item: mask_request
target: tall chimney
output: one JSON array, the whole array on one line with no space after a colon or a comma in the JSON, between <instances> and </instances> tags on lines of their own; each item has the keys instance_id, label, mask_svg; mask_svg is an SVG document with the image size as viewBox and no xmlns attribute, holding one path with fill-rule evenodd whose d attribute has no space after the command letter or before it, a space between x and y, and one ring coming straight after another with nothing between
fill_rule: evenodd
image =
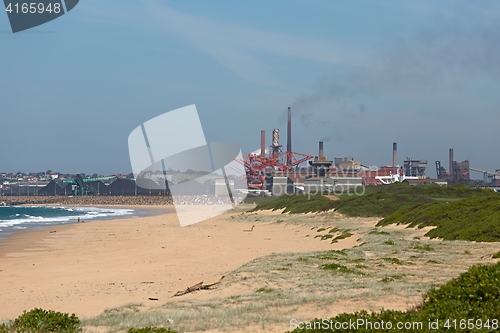
<instances>
[{"instance_id":1,"label":"tall chimney","mask_svg":"<svg viewBox=\"0 0 500 333\"><path fill-rule=\"evenodd\" d=\"M292 146L291 127L291 107L288 107L288 117L287 136L287 152L291 152L292 150ZM290 165L290 162L292 161L287 161L288 165Z\"/></svg>"},{"instance_id":2,"label":"tall chimney","mask_svg":"<svg viewBox=\"0 0 500 333\"><path fill-rule=\"evenodd\" d=\"M449 152L449 171L451 176L453 176L453 149L450 149Z\"/></svg>"},{"instance_id":3,"label":"tall chimney","mask_svg":"<svg viewBox=\"0 0 500 333\"><path fill-rule=\"evenodd\" d=\"M265 158L265 130L261 130L261 157Z\"/></svg>"},{"instance_id":4,"label":"tall chimney","mask_svg":"<svg viewBox=\"0 0 500 333\"><path fill-rule=\"evenodd\" d=\"M397 143L393 143L393 159L392 166L395 167L397 166Z\"/></svg>"},{"instance_id":5,"label":"tall chimney","mask_svg":"<svg viewBox=\"0 0 500 333\"><path fill-rule=\"evenodd\" d=\"M319 157L323 157L324 156L323 141L320 141L319 144Z\"/></svg>"}]
</instances>

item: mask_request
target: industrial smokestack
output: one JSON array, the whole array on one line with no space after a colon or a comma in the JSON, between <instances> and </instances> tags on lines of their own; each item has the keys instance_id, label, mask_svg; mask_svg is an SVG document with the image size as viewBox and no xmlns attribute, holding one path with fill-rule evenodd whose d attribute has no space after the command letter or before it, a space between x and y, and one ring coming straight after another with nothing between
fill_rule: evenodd
<instances>
[{"instance_id":1,"label":"industrial smokestack","mask_svg":"<svg viewBox=\"0 0 500 333\"><path fill-rule=\"evenodd\" d=\"M278 157L279 151L281 146L279 144L279 129L275 129L273 130L272 147L272 157L277 159Z\"/></svg>"},{"instance_id":2,"label":"industrial smokestack","mask_svg":"<svg viewBox=\"0 0 500 333\"><path fill-rule=\"evenodd\" d=\"M397 166L397 143L393 143L393 159L392 166L395 167Z\"/></svg>"},{"instance_id":3,"label":"industrial smokestack","mask_svg":"<svg viewBox=\"0 0 500 333\"><path fill-rule=\"evenodd\" d=\"M319 144L319 157L323 157L324 156L323 141L320 141Z\"/></svg>"},{"instance_id":4,"label":"industrial smokestack","mask_svg":"<svg viewBox=\"0 0 500 333\"><path fill-rule=\"evenodd\" d=\"M292 150L291 124L291 107L288 107L288 117L287 136L287 152L291 152ZM290 162L292 161L287 161L287 164L290 165Z\"/></svg>"},{"instance_id":5,"label":"industrial smokestack","mask_svg":"<svg viewBox=\"0 0 500 333\"><path fill-rule=\"evenodd\" d=\"M453 149L450 149L449 152L449 169L450 175L454 176L453 175Z\"/></svg>"},{"instance_id":6,"label":"industrial smokestack","mask_svg":"<svg viewBox=\"0 0 500 333\"><path fill-rule=\"evenodd\" d=\"M261 157L265 158L265 130L261 130Z\"/></svg>"}]
</instances>

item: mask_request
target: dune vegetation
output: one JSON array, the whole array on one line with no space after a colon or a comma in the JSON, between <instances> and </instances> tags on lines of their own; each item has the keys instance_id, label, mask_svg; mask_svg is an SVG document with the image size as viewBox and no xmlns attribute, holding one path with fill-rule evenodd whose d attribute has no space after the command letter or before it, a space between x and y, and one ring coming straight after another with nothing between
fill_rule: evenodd
<instances>
[{"instance_id":1,"label":"dune vegetation","mask_svg":"<svg viewBox=\"0 0 500 333\"><path fill-rule=\"evenodd\" d=\"M465 240L485 242L496 242L500 241L500 196L496 195L485 195L483 196L475 196L452 202L434 202L423 205L404 208L397 211L379 222L376 226L383 226L396 223L400 223L408 225L408 227L419 227L419 228L431 226L435 227L424 235L433 238L440 238L446 240Z\"/></svg>"},{"instance_id":2,"label":"dune vegetation","mask_svg":"<svg viewBox=\"0 0 500 333\"><path fill-rule=\"evenodd\" d=\"M439 287L432 289L423 295L424 303L410 311L400 311L386 310L376 313L370 313L363 311L349 314L345 313L328 319L316 319L309 322L296 323L297 328L292 333L311 332L390 332L397 331L400 324L406 332L420 332L424 331L443 332L453 331L498 332L499 328L500 306L498 302L500 295L500 263L493 265L475 265L466 272Z\"/></svg>"},{"instance_id":3,"label":"dune vegetation","mask_svg":"<svg viewBox=\"0 0 500 333\"><path fill-rule=\"evenodd\" d=\"M296 213L319 212L332 210L350 217L383 217L377 226L385 226L391 224L405 224L409 227L437 227L427 233L426 236L448 240L463 240L492 242L500 240L500 195L494 191L466 186L449 186L427 185L414 186L403 183L396 183L391 185L376 187L367 187L364 195L341 195L339 200L333 201L321 195L304 195L284 196L257 204L254 211L271 209L276 210L283 209L283 213Z\"/></svg>"}]
</instances>

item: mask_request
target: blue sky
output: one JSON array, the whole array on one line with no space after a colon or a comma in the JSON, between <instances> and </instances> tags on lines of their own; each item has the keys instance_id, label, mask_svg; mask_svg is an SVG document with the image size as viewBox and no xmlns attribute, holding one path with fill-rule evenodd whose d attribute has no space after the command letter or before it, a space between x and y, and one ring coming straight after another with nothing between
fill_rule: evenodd
<instances>
[{"instance_id":1,"label":"blue sky","mask_svg":"<svg viewBox=\"0 0 500 333\"><path fill-rule=\"evenodd\" d=\"M448 148L454 148L456 161L468 159L473 167L490 170L500 168L500 158L496 148L500 119L500 1L326 1L247 1L81 0L75 9L60 18L25 32L12 35L6 14L0 16L0 172L56 170L61 172L110 173L131 172L127 143L129 132L144 122L165 112L192 104L197 106L207 141L226 141L238 143L245 154L260 147L260 130L266 130L269 144L272 128L281 128L281 142L286 143L286 108L291 105L293 114L293 151L316 155L319 140L325 140L325 153L332 159L336 156L352 156L365 165L389 165L392 160L392 142L398 142L400 165L406 157L429 160L428 176L435 177L434 160L440 160L447 168Z\"/></svg>"}]
</instances>

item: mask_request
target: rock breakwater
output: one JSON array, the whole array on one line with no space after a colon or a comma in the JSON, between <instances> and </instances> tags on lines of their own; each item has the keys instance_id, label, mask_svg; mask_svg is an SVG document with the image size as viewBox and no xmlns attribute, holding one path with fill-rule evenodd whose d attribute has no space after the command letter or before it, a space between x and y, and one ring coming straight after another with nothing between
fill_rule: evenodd
<instances>
[{"instance_id":1,"label":"rock breakwater","mask_svg":"<svg viewBox=\"0 0 500 333\"><path fill-rule=\"evenodd\" d=\"M2 197L0 201L6 205L56 205L79 206L106 205L125 205L136 206L147 205L172 205L172 198L168 196L78 196L74 197L56 196L16 196L14 197Z\"/></svg>"}]
</instances>

